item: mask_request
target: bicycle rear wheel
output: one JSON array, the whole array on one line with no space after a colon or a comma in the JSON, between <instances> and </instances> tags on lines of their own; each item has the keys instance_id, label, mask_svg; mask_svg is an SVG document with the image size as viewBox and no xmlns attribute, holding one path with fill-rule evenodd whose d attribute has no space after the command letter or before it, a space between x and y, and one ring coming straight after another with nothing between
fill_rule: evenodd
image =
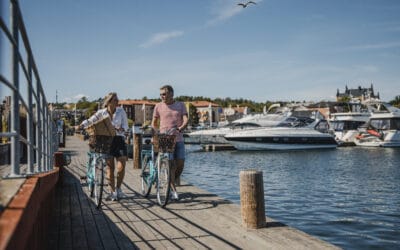
<instances>
[{"instance_id":1,"label":"bicycle rear wheel","mask_svg":"<svg viewBox=\"0 0 400 250\"><path fill-rule=\"evenodd\" d=\"M153 170L152 172L153 165L152 161L151 161L149 156L144 156L144 159L142 160L141 173L141 191L143 196L146 197L148 196L151 190L151 188L154 176L153 177L154 173L152 174Z\"/></svg>"},{"instance_id":2,"label":"bicycle rear wheel","mask_svg":"<svg viewBox=\"0 0 400 250\"><path fill-rule=\"evenodd\" d=\"M94 198L97 209L101 207L102 198L104 183L104 161L101 159L97 161L96 162L94 170L95 175L94 176Z\"/></svg>"},{"instance_id":3,"label":"bicycle rear wheel","mask_svg":"<svg viewBox=\"0 0 400 250\"><path fill-rule=\"evenodd\" d=\"M158 161L158 168L157 189L157 198L158 202L161 207L165 207L167 204L169 199L170 187L170 165L168 157L163 156L159 156Z\"/></svg>"}]
</instances>

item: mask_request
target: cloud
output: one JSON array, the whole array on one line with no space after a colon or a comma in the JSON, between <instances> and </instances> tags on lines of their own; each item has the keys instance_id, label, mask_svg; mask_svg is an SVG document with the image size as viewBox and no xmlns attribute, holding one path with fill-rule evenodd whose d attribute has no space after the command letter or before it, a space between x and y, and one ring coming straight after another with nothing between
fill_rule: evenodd
<instances>
[{"instance_id":1,"label":"cloud","mask_svg":"<svg viewBox=\"0 0 400 250\"><path fill-rule=\"evenodd\" d=\"M88 96L84 94L79 94L75 96L72 98L79 100L84 97L88 98L90 96Z\"/></svg>"},{"instance_id":2,"label":"cloud","mask_svg":"<svg viewBox=\"0 0 400 250\"><path fill-rule=\"evenodd\" d=\"M232 18L243 11L245 9L242 7L237 5L237 4L242 1L234 0L217 0L219 1L214 1L212 6L211 9L211 13L213 17L206 24L207 26L214 25ZM255 2L258 4L263 0L259 0ZM241 2L245 2L247 1L243 1ZM256 6L252 6L250 7L254 7Z\"/></svg>"},{"instance_id":3,"label":"cloud","mask_svg":"<svg viewBox=\"0 0 400 250\"><path fill-rule=\"evenodd\" d=\"M227 20L240 13L243 9L242 7L238 6L236 2L231 1L227 0L219 0L221 1L216 1L212 7L211 11L213 16L213 18L207 22L207 25L214 25L220 22L226 21Z\"/></svg>"},{"instance_id":4,"label":"cloud","mask_svg":"<svg viewBox=\"0 0 400 250\"><path fill-rule=\"evenodd\" d=\"M87 97L85 98L89 99L89 96L84 94L78 94L76 95L71 97L71 96L63 98L63 102L75 102L83 98L83 97Z\"/></svg>"},{"instance_id":5,"label":"cloud","mask_svg":"<svg viewBox=\"0 0 400 250\"><path fill-rule=\"evenodd\" d=\"M139 46L140 47L144 48L148 48L152 46L158 45L165 42L169 40L183 35L185 33L182 31L172 31L170 32L164 32L153 34L150 39Z\"/></svg>"}]
</instances>

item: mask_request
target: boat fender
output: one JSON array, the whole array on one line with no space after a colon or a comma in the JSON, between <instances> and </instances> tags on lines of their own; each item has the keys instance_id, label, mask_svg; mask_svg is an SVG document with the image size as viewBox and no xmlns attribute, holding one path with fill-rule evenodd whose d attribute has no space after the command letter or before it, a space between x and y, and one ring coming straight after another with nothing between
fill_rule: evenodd
<instances>
[{"instance_id":1,"label":"boat fender","mask_svg":"<svg viewBox=\"0 0 400 250\"><path fill-rule=\"evenodd\" d=\"M364 135L362 134L360 134L356 136L356 139L360 139L364 138Z\"/></svg>"},{"instance_id":2,"label":"boat fender","mask_svg":"<svg viewBox=\"0 0 400 250\"><path fill-rule=\"evenodd\" d=\"M374 130L367 130L367 132L371 135L378 137L381 137L382 136L378 131Z\"/></svg>"}]
</instances>

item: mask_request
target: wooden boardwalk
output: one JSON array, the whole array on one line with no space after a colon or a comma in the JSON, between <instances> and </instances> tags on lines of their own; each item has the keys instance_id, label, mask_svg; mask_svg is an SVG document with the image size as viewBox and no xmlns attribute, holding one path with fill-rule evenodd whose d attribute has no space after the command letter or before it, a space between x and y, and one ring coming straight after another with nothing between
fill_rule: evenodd
<instances>
[{"instance_id":1,"label":"wooden boardwalk","mask_svg":"<svg viewBox=\"0 0 400 250\"><path fill-rule=\"evenodd\" d=\"M65 152L71 154L72 158L71 164L63 170L62 182L57 189L57 205L51 219L52 223L51 232L48 236L49 249L184 249L337 249L337 247L267 218L267 228L255 230L246 230L241 226L240 207L205 191L185 183L178 188L180 195L180 201L171 203L164 209L159 207L156 202L154 190L148 200L139 194L139 170L133 169L133 164L131 160L127 162L125 181L122 188L128 197L119 201L104 201L102 209L97 210L92 201L87 195L86 187L81 182L79 177L85 174L87 143L74 136L67 138Z\"/></svg>"}]
</instances>

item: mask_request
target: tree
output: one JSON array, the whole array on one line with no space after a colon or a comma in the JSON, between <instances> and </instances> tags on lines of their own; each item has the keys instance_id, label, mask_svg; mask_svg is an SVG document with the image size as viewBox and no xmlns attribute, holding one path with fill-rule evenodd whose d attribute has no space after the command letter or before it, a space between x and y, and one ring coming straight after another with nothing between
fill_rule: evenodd
<instances>
[{"instance_id":1,"label":"tree","mask_svg":"<svg viewBox=\"0 0 400 250\"><path fill-rule=\"evenodd\" d=\"M400 108L400 95L397 95L394 99L389 102L390 104L396 107Z\"/></svg>"},{"instance_id":2,"label":"tree","mask_svg":"<svg viewBox=\"0 0 400 250\"><path fill-rule=\"evenodd\" d=\"M338 98L338 102L342 102L346 103L351 101L351 98L348 96L345 96Z\"/></svg>"},{"instance_id":3,"label":"tree","mask_svg":"<svg viewBox=\"0 0 400 250\"><path fill-rule=\"evenodd\" d=\"M191 104L189 104L189 108L188 112L189 122L192 126L199 123L199 118L197 113L197 109Z\"/></svg>"}]
</instances>

